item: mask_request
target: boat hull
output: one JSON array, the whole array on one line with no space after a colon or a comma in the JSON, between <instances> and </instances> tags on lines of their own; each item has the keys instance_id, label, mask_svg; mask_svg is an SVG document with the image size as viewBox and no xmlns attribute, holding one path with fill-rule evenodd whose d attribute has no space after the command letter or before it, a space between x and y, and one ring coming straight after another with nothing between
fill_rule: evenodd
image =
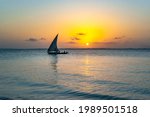
<instances>
[{"instance_id":1,"label":"boat hull","mask_svg":"<svg viewBox=\"0 0 150 117\"><path fill-rule=\"evenodd\" d=\"M54 54L52 55L63 54L68 54L68 52L48 52L48 54Z\"/></svg>"},{"instance_id":2,"label":"boat hull","mask_svg":"<svg viewBox=\"0 0 150 117\"><path fill-rule=\"evenodd\" d=\"M57 43L58 33L56 36L49 47L47 51L48 54L54 54L52 55L63 54L68 54L68 52L64 51L61 52L57 47Z\"/></svg>"}]
</instances>

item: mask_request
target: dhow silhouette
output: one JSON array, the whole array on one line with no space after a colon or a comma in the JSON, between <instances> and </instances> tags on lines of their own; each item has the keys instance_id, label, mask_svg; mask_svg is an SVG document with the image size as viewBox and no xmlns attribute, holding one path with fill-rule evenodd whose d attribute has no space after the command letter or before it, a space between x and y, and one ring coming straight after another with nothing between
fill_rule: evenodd
<instances>
[{"instance_id":1,"label":"dhow silhouette","mask_svg":"<svg viewBox=\"0 0 150 117\"><path fill-rule=\"evenodd\" d=\"M58 33L50 45L47 51L48 54L68 54L68 52L67 51L63 51L61 52L57 47L57 45Z\"/></svg>"}]
</instances>

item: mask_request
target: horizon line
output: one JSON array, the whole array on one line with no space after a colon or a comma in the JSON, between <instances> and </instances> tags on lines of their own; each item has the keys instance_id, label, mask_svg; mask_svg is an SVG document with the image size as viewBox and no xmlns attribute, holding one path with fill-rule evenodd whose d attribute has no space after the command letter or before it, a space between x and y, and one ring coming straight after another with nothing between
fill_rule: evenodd
<instances>
[{"instance_id":1,"label":"horizon line","mask_svg":"<svg viewBox=\"0 0 150 117\"><path fill-rule=\"evenodd\" d=\"M129 49L133 50L137 50L141 49L141 50L145 49L149 50L150 48L150 47L146 48L139 48L141 47L137 48L133 47L134 48L59 48L61 51L61 49L65 50L63 49L77 50L81 50L79 49L86 50L101 50L99 49L104 50L120 50L118 49L122 50L120 49L125 50L129 50ZM38 49L36 50L41 49L48 49L46 48L0 48L0 50L35 50Z\"/></svg>"}]
</instances>

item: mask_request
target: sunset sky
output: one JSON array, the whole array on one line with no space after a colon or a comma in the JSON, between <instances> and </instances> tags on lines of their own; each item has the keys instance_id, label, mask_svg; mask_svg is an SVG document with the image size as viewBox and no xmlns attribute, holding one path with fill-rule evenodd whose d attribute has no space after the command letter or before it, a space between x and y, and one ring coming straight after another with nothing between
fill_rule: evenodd
<instances>
[{"instance_id":1,"label":"sunset sky","mask_svg":"<svg viewBox=\"0 0 150 117\"><path fill-rule=\"evenodd\" d=\"M47 48L55 36L55 35L59 33L59 37L58 44L60 48L150 48L150 0L0 0L0 48Z\"/></svg>"}]
</instances>

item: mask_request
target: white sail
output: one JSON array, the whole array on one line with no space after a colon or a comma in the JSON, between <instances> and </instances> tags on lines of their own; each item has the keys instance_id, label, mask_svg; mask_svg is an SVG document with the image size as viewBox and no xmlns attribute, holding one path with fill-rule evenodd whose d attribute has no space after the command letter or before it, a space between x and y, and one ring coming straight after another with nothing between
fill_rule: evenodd
<instances>
[{"instance_id":1,"label":"white sail","mask_svg":"<svg viewBox=\"0 0 150 117\"><path fill-rule=\"evenodd\" d=\"M57 34L53 41L48 49L49 52L58 52L59 50L57 47L57 42L58 34Z\"/></svg>"}]
</instances>

